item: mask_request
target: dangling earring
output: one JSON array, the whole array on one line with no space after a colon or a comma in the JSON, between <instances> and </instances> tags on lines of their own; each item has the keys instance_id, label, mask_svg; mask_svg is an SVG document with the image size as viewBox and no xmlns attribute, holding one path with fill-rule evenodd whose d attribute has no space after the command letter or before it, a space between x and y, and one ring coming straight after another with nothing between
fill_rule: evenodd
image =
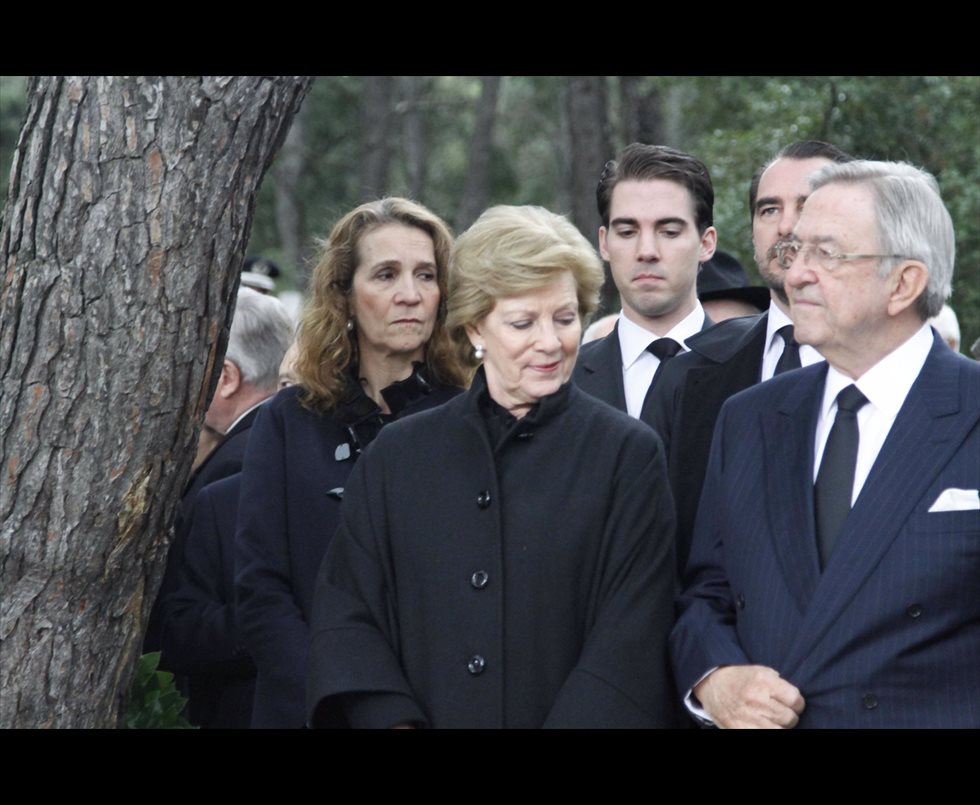
<instances>
[{"instance_id":1,"label":"dangling earring","mask_svg":"<svg viewBox=\"0 0 980 805\"><path fill-rule=\"evenodd\" d=\"M480 344L474 345L474 355L477 361L482 361L485 355L485 350L484 345Z\"/></svg>"},{"instance_id":2,"label":"dangling earring","mask_svg":"<svg viewBox=\"0 0 980 805\"><path fill-rule=\"evenodd\" d=\"M348 332L353 332L355 326L354 323L353 319L349 319L347 323L346 328Z\"/></svg>"}]
</instances>

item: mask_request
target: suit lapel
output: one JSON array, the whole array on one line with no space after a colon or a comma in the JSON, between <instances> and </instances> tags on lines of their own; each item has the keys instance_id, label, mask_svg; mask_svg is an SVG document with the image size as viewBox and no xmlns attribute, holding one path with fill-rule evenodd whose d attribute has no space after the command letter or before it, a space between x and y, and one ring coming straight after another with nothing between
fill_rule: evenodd
<instances>
[{"instance_id":1,"label":"suit lapel","mask_svg":"<svg viewBox=\"0 0 980 805\"><path fill-rule=\"evenodd\" d=\"M682 400L698 400L698 404L686 406L680 415L683 422L678 422L678 429L686 435L694 436L699 434L709 444L721 405L734 394L758 383L761 372L762 355L765 341L765 323L763 320L761 329L755 328L744 346L723 362L701 367L693 367L686 373Z\"/></svg>"},{"instance_id":2,"label":"suit lapel","mask_svg":"<svg viewBox=\"0 0 980 805\"><path fill-rule=\"evenodd\" d=\"M980 416L980 399L964 405L960 400L961 372L954 355L938 339L896 418L860 494L837 539L837 546L821 578L802 626L787 659L786 673L795 673L875 569L908 520L909 516L959 447Z\"/></svg>"},{"instance_id":3,"label":"suit lapel","mask_svg":"<svg viewBox=\"0 0 980 805\"><path fill-rule=\"evenodd\" d=\"M626 406L622 366L622 359L619 341L617 324L607 336L596 343L595 347L580 356L580 368L575 377L576 383L579 387L593 396L625 412Z\"/></svg>"},{"instance_id":4,"label":"suit lapel","mask_svg":"<svg viewBox=\"0 0 980 805\"><path fill-rule=\"evenodd\" d=\"M813 444L816 423L826 372L826 363L802 373L773 411L761 413L766 484L766 503L773 546L788 586L801 613L806 612L820 578L816 543L812 488Z\"/></svg>"}]
</instances>

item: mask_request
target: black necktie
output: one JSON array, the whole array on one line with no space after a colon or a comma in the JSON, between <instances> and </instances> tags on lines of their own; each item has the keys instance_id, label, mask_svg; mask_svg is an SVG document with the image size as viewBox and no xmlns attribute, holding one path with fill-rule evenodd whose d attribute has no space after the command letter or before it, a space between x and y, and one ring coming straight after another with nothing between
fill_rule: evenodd
<instances>
[{"instance_id":1,"label":"black necktie","mask_svg":"<svg viewBox=\"0 0 980 805\"><path fill-rule=\"evenodd\" d=\"M784 347L781 355L775 367L774 376L779 375L784 372L802 367L799 354L799 345L794 338L794 329L793 325L785 325L777 331L784 341Z\"/></svg>"},{"instance_id":2,"label":"black necktie","mask_svg":"<svg viewBox=\"0 0 980 805\"><path fill-rule=\"evenodd\" d=\"M647 390L641 410L641 419L647 422L651 414L650 407L652 396L652 391L666 363L682 349L681 345L672 338L659 338L648 344L646 350L659 358L660 363Z\"/></svg>"},{"instance_id":3,"label":"black necktie","mask_svg":"<svg viewBox=\"0 0 980 805\"><path fill-rule=\"evenodd\" d=\"M850 511L859 438L859 434L856 416L858 410L869 401L853 384L843 389L837 396L837 415L828 436L814 488L817 537L821 568L825 567L833 550L837 536Z\"/></svg>"}]
</instances>

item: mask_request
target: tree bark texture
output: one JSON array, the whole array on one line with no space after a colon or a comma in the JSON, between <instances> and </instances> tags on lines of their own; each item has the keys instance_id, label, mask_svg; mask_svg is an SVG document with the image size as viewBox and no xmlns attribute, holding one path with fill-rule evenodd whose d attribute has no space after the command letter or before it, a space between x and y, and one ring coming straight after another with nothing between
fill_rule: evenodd
<instances>
[{"instance_id":1,"label":"tree bark texture","mask_svg":"<svg viewBox=\"0 0 980 805\"><path fill-rule=\"evenodd\" d=\"M501 76L481 76L482 89L476 112L476 116L473 133L470 142L466 181L456 229L461 232L476 220L487 204L489 193L490 164L492 157L493 135Z\"/></svg>"},{"instance_id":2,"label":"tree bark texture","mask_svg":"<svg viewBox=\"0 0 980 805\"><path fill-rule=\"evenodd\" d=\"M568 76L566 80L564 111L568 134L569 155L567 159L569 190L573 222L592 243L597 246L599 221L596 202L595 189L605 163L613 157L609 136L606 80L605 76ZM617 293L607 267L605 281L602 290L598 315L608 312L613 306Z\"/></svg>"},{"instance_id":3,"label":"tree bark texture","mask_svg":"<svg viewBox=\"0 0 980 805\"><path fill-rule=\"evenodd\" d=\"M109 727L118 724L150 606L159 583L175 507L193 457L197 430L224 352L242 254L248 239L256 190L308 88L307 77L100 77L32 77L26 118L16 150L0 237L4 269L0 300L0 589L0 727Z\"/></svg>"}]
</instances>

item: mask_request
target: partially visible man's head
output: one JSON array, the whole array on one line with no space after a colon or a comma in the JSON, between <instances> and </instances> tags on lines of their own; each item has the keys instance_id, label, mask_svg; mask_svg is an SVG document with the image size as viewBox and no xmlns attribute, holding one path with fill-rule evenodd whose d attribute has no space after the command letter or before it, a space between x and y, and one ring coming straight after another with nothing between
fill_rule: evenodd
<instances>
[{"instance_id":1,"label":"partially visible man's head","mask_svg":"<svg viewBox=\"0 0 980 805\"><path fill-rule=\"evenodd\" d=\"M261 390L273 392L278 386L278 376L279 366L290 344L292 333L292 323L285 308L278 299L247 289L240 289L233 319L225 358L235 363L241 372L243 382Z\"/></svg>"},{"instance_id":2,"label":"partially visible man's head","mask_svg":"<svg viewBox=\"0 0 980 805\"><path fill-rule=\"evenodd\" d=\"M621 299L624 316L661 336L694 309L696 302L695 286L699 264L714 255L717 236L712 224L714 194L709 173L704 164L695 158L672 148L634 143L606 164L596 190L598 210L603 224L599 232L600 253L608 262Z\"/></svg>"},{"instance_id":3,"label":"partially visible man's head","mask_svg":"<svg viewBox=\"0 0 980 805\"><path fill-rule=\"evenodd\" d=\"M939 314L930 318L929 323L939 334L954 351L960 351L961 331L955 311L947 304L945 304Z\"/></svg>"},{"instance_id":4,"label":"partially visible man's head","mask_svg":"<svg viewBox=\"0 0 980 805\"><path fill-rule=\"evenodd\" d=\"M922 322L939 313L951 293L955 258L955 233L952 219L942 200L938 184L931 174L910 164L898 162L854 161L848 164L833 165L821 170L810 179L814 191L833 183L864 187L873 197L877 228L878 252L901 256L879 262L879 272L885 277L896 265L909 260L919 261L928 268L928 281L924 292L916 301L916 309Z\"/></svg>"},{"instance_id":5,"label":"partially visible man's head","mask_svg":"<svg viewBox=\"0 0 980 805\"><path fill-rule=\"evenodd\" d=\"M932 175L905 163L857 161L825 166L810 178L812 190L795 230L794 257L785 278L797 340L815 346L832 364L856 377L905 340L925 320L939 312L950 292L955 250L953 224L939 194L938 185Z\"/></svg>"},{"instance_id":6,"label":"partially visible man's head","mask_svg":"<svg viewBox=\"0 0 980 805\"><path fill-rule=\"evenodd\" d=\"M240 415L258 402L276 392L279 378L279 366L289 346L293 328L288 312L278 299L243 287L239 291L221 374L205 419L206 425L224 434Z\"/></svg>"},{"instance_id":7,"label":"partially visible man's head","mask_svg":"<svg viewBox=\"0 0 980 805\"><path fill-rule=\"evenodd\" d=\"M828 164L849 162L853 158L835 146L821 141L808 140L794 142L784 148L771 160L756 171L751 180L749 191L749 206L752 225L754 256L763 280L783 303L787 302L783 285L784 271L775 263L771 250L775 243L791 234L810 190L808 178L815 171Z\"/></svg>"}]
</instances>

